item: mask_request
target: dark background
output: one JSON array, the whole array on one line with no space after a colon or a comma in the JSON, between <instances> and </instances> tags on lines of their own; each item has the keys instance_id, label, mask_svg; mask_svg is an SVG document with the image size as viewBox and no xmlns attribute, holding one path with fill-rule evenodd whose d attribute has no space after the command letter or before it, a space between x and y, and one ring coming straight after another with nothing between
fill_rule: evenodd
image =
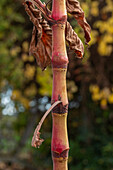
<instances>
[{"instance_id":1,"label":"dark background","mask_svg":"<svg viewBox=\"0 0 113 170\"><path fill-rule=\"evenodd\" d=\"M48 67L43 73L37 64L33 56L29 56L29 44L31 39L32 25L25 11L21 0L0 0L0 170L52 170L51 149L51 126L52 124L51 115L49 115L42 126L41 135L45 140L39 149L31 148L31 140L35 127L46 110L50 107L52 90L52 74L51 67ZM112 0L94 0L80 0L82 8L83 8L88 22L91 26L92 30L91 35L92 38L88 50L86 46L83 60L76 59L71 52L69 54L69 63L67 75L67 85L69 101L68 127L70 148L69 157L69 170L113 170L113 7ZM68 19L75 30L84 43L84 34L81 28L77 24L77 22L69 14Z\"/></svg>"}]
</instances>

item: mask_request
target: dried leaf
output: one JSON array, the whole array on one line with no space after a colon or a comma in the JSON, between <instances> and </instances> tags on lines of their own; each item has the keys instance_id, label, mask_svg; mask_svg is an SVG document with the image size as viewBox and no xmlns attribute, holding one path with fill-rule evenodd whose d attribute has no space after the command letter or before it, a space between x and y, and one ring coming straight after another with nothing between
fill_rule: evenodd
<instances>
[{"instance_id":1,"label":"dried leaf","mask_svg":"<svg viewBox=\"0 0 113 170\"><path fill-rule=\"evenodd\" d=\"M75 50L73 51L75 52L77 57L80 58L82 58L84 51L84 47L82 42L78 36L72 28L69 22L66 23L66 28L65 32L66 36L66 40L68 43L71 50Z\"/></svg>"},{"instance_id":2,"label":"dried leaf","mask_svg":"<svg viewBox=\"0 0 113 170\"><path fill-rule=\"evenodd\" d=\"M31 145L34 147L38 147L38 149L44 140L40 138L40 134L42 133L39 132L43 123L45 119L55 106L56 106L61 103L63 102L59 100L55 102L54 102L51 107L47 110L41 119L35 130L32 140Z\"/></svg>"},{"instance_id":3,"label":"dried leaf","mask_svg":"<svg viewBox=\"0 0 113 170\"><path fill-rule=\"evenodd\" d=\"M51 62L52 45L52 31L46 20L42 18L41 13L38 9L34 9L36 8L31 4L27 3L24 3L25 9L30 18L30 19L33 23L34 24L33 28L32 37L30 45L30 50L29 48L30 54L34 55L39 65L42 69L43 71Z\"/></svg>"},{"instance_id":4,"label":"dried leaf","mask_svg":"<svg viewBox=\"0 0 113 170\"><path fill-rule=\"evenodd\" d=\"M32 39L30 45L30 53L36 58L37 62L43 70L51 63L52 45L52 33L51 24L57 23L60 21L53 20L51 17L51 11L49 11L47 7L42 4L41 1L37 0L26 0L26 3L24 3L25 9L28 14L30 18L30 19L34 25L32 35ZM90 27L86 20L84 16L84 13L80 6L79 2L76 0L66 0L67 10L67 11L73 15L84 30L85 34L86 41L86 45L90 40ZM82 42L74 31L69 23L70 22L66 22L66 27L65 31L66 41L68 42L70 49L74 51L74 52L78 58L82 58L84 52L84 48ZM47 20L47 21L44 19L42 19L41 12ZM36 7L39 7L39 9L34 8Z\"/></svg>"},{"instance_id":5,"label":"dried leaf","mask_svg":"<svg viewBox=\"0 0 113 170\"><path fill-rule=\"evenodd\" d=\"M86 44L90 41L91 37L90 36L91 29L85 18L84 13L84 12L80 6L80 3L76 0L66 0L66 2L67 12L73 15L77 21L78 23L84 30L86 42Z\"/></svg>"}]
</instances>

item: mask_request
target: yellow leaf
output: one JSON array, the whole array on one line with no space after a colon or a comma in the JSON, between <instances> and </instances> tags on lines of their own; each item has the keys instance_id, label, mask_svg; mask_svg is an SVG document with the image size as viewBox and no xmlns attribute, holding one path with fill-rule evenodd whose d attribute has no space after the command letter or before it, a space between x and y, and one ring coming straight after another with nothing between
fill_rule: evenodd
<instances>
[{"instance_id":1,"label":"yellow leaf","mask_svg":"<svg viewBox=\"0 0 113 170\"><path fill-rule=\"evenodd\" d=\"M29 48L29 43L26 41L24 41L22 45L24 52L28 52Z\"/></svg>"},{"instance_id":2,"label":"yellow leaf","mask_svg":"<svg viewBox=\"0 0 113 170\"><path fill-rule=\"evenodd\" d=\"M90 40L89 45L95 44L97 42L98 32L99 31L93 30L91 32L91 42Z\"/></svg>"},{"instance_id":3,"label":"yellow leaf","mask_svg":"<svg viewBox=\"0 0 113 170\"><path fill-rule=\"evenodd\" d=\"M29 107L29 100L23 97L22 98L21 96L20 101L27 110Z\"/></svg>"},{"instance_id":4,"label":"yellow leaf","mask_svg":"<svg viewBox=\"0 0 113 170\"><path fill-rule=\"evenodd\" d=\"M109 56L113 50L112 45L107 45L107 43L102 40L101 40L98 46L98 51L101 56Z\"/></svg>"},{"instance_id":5,"label":"yellow leaf","mask_svg":"<svg viewBox=\"0 0 113 170\"><path fill-rule=\"evenodd\" d=\"M11 98L14 100L19 101L21 102L23 106L27 109L29 108L29 100L26 98L22 96L21 91L17 90L13 90Z\"/></svg>"},{"instance_id":6,"label":"yellow leaf","mask_svg":"<svg viewBox=\"0 0 113 170\"><path fill-rule=\"evenodd\" d=\"M113 4L112 0L106 0L106 5L102 10L103 13L112 12L113 12Z\"/></svg>"},{"instance_id":7,"label":"yellow leaf","mask_svg":"<svg viewBox=\"0 0 113 170\"><path fill-rule=\"evenodd\" d=\"M52 72L51 68L48 67L45 71L42 71L38 66L37 70L37 74L36 79L39 84L40 84L39 93L42 95L46 95L51 96L52 94Z\"/></svg>"},{"instance_id":8,"label":"yellow leaf","mask_svg":"<svg viewBox=\"0 0 113 170\"><path fill-rule=\"evenodd\" d=\"M28 61L28 55L25 53L23 53L22 56L22 60L24 61Z\"/></svg>"},{"instance_id":9,"label":"yellow leaf","mask_svg":"<svg viewBox=\"0 0 113 170\"><path fill-rule=\"evenodd\" d=\"M99 7L98 9L99 2L97 1L95 1L91 3L91 11L90 11L93 16L95 16L95 17L99 15Z\"/></svg>"},{"instance_id":10,"label":"yellow leaf","mask_svg":"<svg viewBox=\"0 0 113 170\"><path fill-rule=\"evenodd\" d=\"M96 93L92 95L92 99L93 101L97 101L101 99L101 98L100 94Z\"/></svg>"},{"instance_id":11,"label":"yellow leaf","mask_svg":"<svg viewBox=\"0 0 113 170\"><path fill-rule=\"evenodd\" d=\"M110 104L113 104L113 94L112 92L109 96L108 101Z\"/></svg>"},{"instance_id":12,"label":"yellow leaf","mask_svg":"<svg viewBox=\"0 0 113 170\"><path fill-rule=\"evenodd\" d=\"M15 47L10 50L10 54L13 56L16 56L21 50L22 49L18 46L16 47Z\"/></svg>"},{"instance_id":13,"label":"yellow leaf","mask_svg":"<svg viewBox=\"0 0 113 170\"><path fill-rule=\"evenodd\" d=\"M24 74L27 79L32 80L35 73L35 66L33 66L29 64L27 64L26 67Z\"/></svg>"},{"instance_id":14,"label":"yellow leaf","mask_svg":"<svg viewBox=\"0 0 113 170\"><path fill-rule=\"evenodd\" d=\"M24 94L29 97L34 96L35 96L37 92L37 88L36 88L35 84L32 84L31 86L26 89L25 88Z\"/></svg>"},{"instance_id":15,"label":"yellow leaf","mask_svg":"<svg viewBox=\"0 0 113 170\"><path fill-rule=\"evenodd\" d=\"M12 98L13 100L17 100L21 98L21 92L18 90L13 90L12 94Z\"/></svg>"},{"instance_id":16,"label":"yellow leaf","mask_svg":"<svg viewBox=\"0 0 113 170\"><path fill-rule=\"evenodd\" d=\"M29 56L29 61L32 62L34 61L34 57L33 56Z\"/></svg>"},{"instance_id":17,"label":"yellow leaf","mask_svg":"<svg viewBox=\"0 0 113 170\"><path fill-rule=\"evenodd\" d=\"M100 91L99 86L95 85L90 85L89 90L91 92L95 94L95 93L99 93L99 89Z\"/></svg>"},{"instance_id":18,"label":"yellow leaf","mask_svg":"<svg viewBox=\"0 0 113 170\"><path fill-rule=\"evenodd\" d=\"M113 34L113 17L110 17L107 21L97 20L99 21L95 22L93 26L95 27L93 28L98 28L102 34L103 33L106 31L106 33L108 33Z\"/></svg>"},{"instance_id":19,"label":"yellow leaf","mask_svg":"<svg viewBox=\"0 0 113 170\"><path fill-rule=\"evenodd\" d=\"M84 12L85 12L85 16L88 17L89 11L89 7L87 3L85 2L81 2L81 6Z\"/></svg>"},{"instance_id":20,"label":"yellow leaf","mask_svg":"<svg viewBox=\"0 0 113 170\"><path fill-rule=\"evenodd\" d=\"M107 87L105 87L105 88L101 90L100 94L102 98L108 99L108 98L110 94L110 89Z\"/></svg>"},{"instance_id":21,"label":"yellow leaf","mask_svg":"<svg viewBox=\"0 0 113 170\"><path fill-rule=\"evenodd\" d=\"M107 107L107 100L106 99L102 99L100 102L101 107L102 109L106 109Z\"/></svg>"}]
</instances>

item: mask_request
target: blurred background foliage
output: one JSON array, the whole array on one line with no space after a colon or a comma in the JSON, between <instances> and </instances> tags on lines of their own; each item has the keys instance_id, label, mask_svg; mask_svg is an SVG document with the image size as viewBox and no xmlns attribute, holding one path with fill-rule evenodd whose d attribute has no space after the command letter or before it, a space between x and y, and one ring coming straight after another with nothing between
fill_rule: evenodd
<instances>
[{"instance_id":1,"label":"blurred background foliage","mask_svg":"<svg viewBox=\"0 0 113 170\"><path fill-rule=\"evenodd\" d=\"M0 170L42 170L44 169L48 170L52 169L51 153L50 149L51 141L51 115L46 119L41 130L42 136L45 140L39 149L32 148L30 144L34 129L45 111L50 107L52 90L52 72L50 67L43 72L41 70L37 65L33 56L29 56L29 44L31 39L32 25L22 5L22 0L0 0ZM82 61L75 58L72 53L68 54L70 62L69 64L67 76L67 83L69 102L70 102L69 107L68 126L70 147L69 160L69 170L113 170L113 4L112 0L103 0L99 1L95 0L80 0L82 8L84 9L87 19L91 26L92 30L91 35L92 39L89 45L89 49L85 48L84 58ZM69 15L68 19L79 36L84 43L84 38L83 32L71 15Z\"/></svg>"}]
</instances>

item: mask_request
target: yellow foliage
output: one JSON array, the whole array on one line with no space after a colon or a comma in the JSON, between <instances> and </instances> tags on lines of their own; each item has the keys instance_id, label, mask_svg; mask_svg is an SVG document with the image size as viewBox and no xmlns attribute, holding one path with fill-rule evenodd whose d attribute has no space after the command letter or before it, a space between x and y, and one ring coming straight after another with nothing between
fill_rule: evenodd
<instances>
[{"instance_id":1,"label":"yellow foliage","mask_svg":"<svg viewBox=\"0 0 113 170\"><path fill-rule=\"evenodd\" d=\"M90 85L89 90L91 92L95 94L95 93L99 93L99 86L95 85Z\"/></svg>"},{"instance_id":2,"label":"yellow foliage","mask_svg":"<svg viewBox=\"0 0 113 170\"><path fill-rule=\"evenodd\" d=\"M35 61L34 60L34 57L33 56L29 56L28 60L31 62Z\"/></svg>"},{"instance_id":3,"label":"yellow foliage","mask_svg":"<svg viewBox=\"0 0 113 170\"><path fill-rule=\"evenodd\" d=\"M10 50L11 57L12 56L16 56L21 50L22 49L18 46L13 48Z\"/></svg>"},{"instance_id":4,"label":"yellow foliage","mask_svg":"<svg viewBox=\"0 0 113 170\"><path fill-rule=\"evenodd\" d=\"M109 96L108 101L110 104L113 104L113 94L112 92Z\"/></svg>"},{"instance_id":5,"label":"yellow foliage","mask_svg":"<svg viewBox=\"0 0 113 170\"><path fill-rule=\"evenodd\" d=\"M108 22L109 20L109 26L108 30L112 35L113 33L113 13L111 18L109 18Z\"/></svg>"},{"instance_id":6,"label":"yellow foliage","mask_svg":"<svg viewBox=\"0 0 113 170\"><path fill-rule=\"evenodd\" d=\"M107 107L107 100L106 99L102 99L100 102L101 107L102 109L106 109Z\"/></svg>"},{"instance_id":7,"label":"yellow foliage","mask_svg":"<svg viewBox=\"0 0 113 170\"><path fill-rule=\"evenodd\" d=\"M103 13L112 12L113 12L113 1L111 0L106 0L106 5L102 10Z\"/></svg>"},{"instance_id":8,"label":"yellow foliage","mask_svg":"<svg viewBox=\"0 0 113 170\"><path fill-rule=\"evenodd\" d=\"M102 98L108 99L108 98L110 94L110 89L108 87L104 87L106 88L102 89L100 93Z\"/></svg>"},{"instance_id":9,"label":"yellow foliage","mask_svg":"<svg viewBox=\"0 0 113 170\"><path fill-rule=\"evenodd\" d=\"M112 17L108 19L106 23L106 21L100 21L100 20L94 23L94 28L99 28L100 32L102 33L106 32L105 31L109 33L113 33L113 18Z\"/></svg>"},{"instance_id":10,"label":"yellow foliage","mask_svg":"<svg viewBox=\"0 0 113 170\"><path fill-rule=\"evenodd\" d=\"M19 100L21 97L21 92L18 90L13 90L12 95L12 99L15 100Z\"/></svg>"},{"instance_id":11,"label":"yellow foliage","mask_svg":"<svg viewBox=\"0 0 113 170\"><path fill-rule=\"evenodd\" d=\"M51 68L48 67L45 71L42 71L38 66L37 71L36 81L40 84L39 93L42 95L46 95L51 96L52 94L52 72Z\"/></svg>"},{"instance_id":12,"label":"yellow foliage","mask_svg":"<svg viewBox=\"0 0 113 170\"><path fill-rule=\"evenodd\" d=\"M29 97L34 96L35 96L37 92L37 88L36 88L35 84L32 84L31 86L26 89L25 88L24 94Z\"/></svg>"},{"instance_id":13,"label":"yellow foliage","mask_svg":"<svg viewBox=\"0 0 113 170\"><path fill-rule=\"evenodd\" d=\"M68 13L68 17L72 18L72 14Z\"/></svg>"},{"instance_id":14,"label":"yellow foliage","mask_svg":"<svg viewBox=\"0 0 113 170\"><path fill-rule=\"evenodd\" d=\"M113 36L112 38L111 34L105 34L103 37L103 41L107 43L113 43Z\"/></svg>"},{"instance_id":15,"label":"yellow foliage","mask_svg":"<svg viewBox=\"0 0 113 170\"><path fill-rule=\"evenodd\" d=\"M106 109L107 107L107 102L109 102L109 104L113 104L113 88L111 93L111 90L107 87L106 87L101 90L99 88L97 85L90 85L89 90L91 93L92 100L96 102L96 101L100 101L100 104L101 108Z\"/></svg>"},{"instance_id":16,"label":"yellow foliage","mask_svg":"<svg viewBox=\"0 0 113 170\"><path fill-rule=\"evenodd\" d=\"M93 101L97 101L101 99L101 95L99 93L96 93L92 94L92 99Z\"/></svg>"},{"instance_id":17,"label":"yellow foliage","mask_svg":"<svg viewBox=\"0 0 113 170\"><path fill-rule=\"evenodd\" d=\"M29 48L29 43L26 41L24 41L22 45L23 49L24 52L28 52Z\"/></svg>"},{"instance_id":18,"label":"yellow foliage","mask_svg":"<svg viewBox=\"0 0 113 170\"><path fill-rule=\"evenodd\" d=\"M28 61L28 55L25 53L23 53L22 56L22 60L24 61Z\"/></svg>"},{"instance_id":19,"label":"yellow foliage","mask_svg":"<svg viewBox=\"0 0 113 170\"><path fill-rule=\"evenodd\" d=\"M35 66L33 66L29 64L26 65L26 69L24 73L24 74L27 79L32 80L35 73Z\"/></svg>"},{"instance_id":20,"label":"yellow foliage","mask_svg":"<svg viewBox=\"0 0 113 170\"><path fill-rule=\"evenodd\" d=\"M95 17L99 15L99 7L98 9L99 2L97 1L93 1L91 4L91 11L90 9L91 15L95 16Z\"/></svg>"},{"instance_id":21,"label":"yellow foliage","mask_svg":"<svg viewBox=\"0 0 113 170\"><path fill-rule=\"evenodd\" d=\"M29 100L23 97L22 98L21 96L20 101L27 110L29 107Z\"/></svg>"},{"instance_id":22,"label":"yellow foliage","mask_svg":"<svg viewBox=\"0 0 113 170\"><path fill-rule=\"evenodd\" d=\"M102 36L101 36L98 46L98 51L101 56L108 56L112 53L113 49L112 45L109 45L113 43L113 36L112 31L113 33L113 27L111 27L108 23L107 25L105 21L103 25L103 22L100 21L97 25L97 27L99 27L101 32L104 33L102 32L107 31L106 34L105 34Z\"/></svg>"},{"instance_id":23,"label":"yellow foliage","mask_svg":"<svg viewBox=\"0 0 113 170\"><path fill-rule=\"evenodd\" d=\"M28 54L27 53L23 53L22 56L22 60L26 62L27 61L33 62L34 61L34 57L32 56L28 56Z\"/></svg>"},{"instance_id":24,"label":"yellow foliage","mask_svg":"<svg viewBox=\"0 0 113 170\"><path fill-rule=\"evenodd\" d=\"M112 53L113 49L112 45L107 45L107 43L105 41L101 40L98 46L98 51L101 56L108 56Z\"/></svg>"},{"instance_id":25,"label":"yellow foliage","mask_svg":"<svg viewBox=\"0 0 113 170\"><path fill-rule=\"evenodd\" d=\"M14 100L19 101L21 102L23 106L27 109L29 108L29 100L26 98L22 96L21 91L17 90L13 90L11 98Z\"/></svg>"},{"instance_id":26,"label":"yellow foliage","mask_svg":"<svg viewBox=\"0 0 113 170\"><path fill-rule=\"evenodd\" d=\"M85 2L81 2L81 6L83 10L85 13L85 17L87 17L89 13L89 7L87 3Z\"/></svg>"},{"instance_id":27,"label":"yellow foliage","mask_svg":"<svg viewBox=\"0 0 113 170\"><path fill-rule=\"evenodd\" d=\"M94 30L92 30L91 33L91 42L90 40L89 45L95 44L97 41L98 31Z\"/></svg>"}]
</instances>

